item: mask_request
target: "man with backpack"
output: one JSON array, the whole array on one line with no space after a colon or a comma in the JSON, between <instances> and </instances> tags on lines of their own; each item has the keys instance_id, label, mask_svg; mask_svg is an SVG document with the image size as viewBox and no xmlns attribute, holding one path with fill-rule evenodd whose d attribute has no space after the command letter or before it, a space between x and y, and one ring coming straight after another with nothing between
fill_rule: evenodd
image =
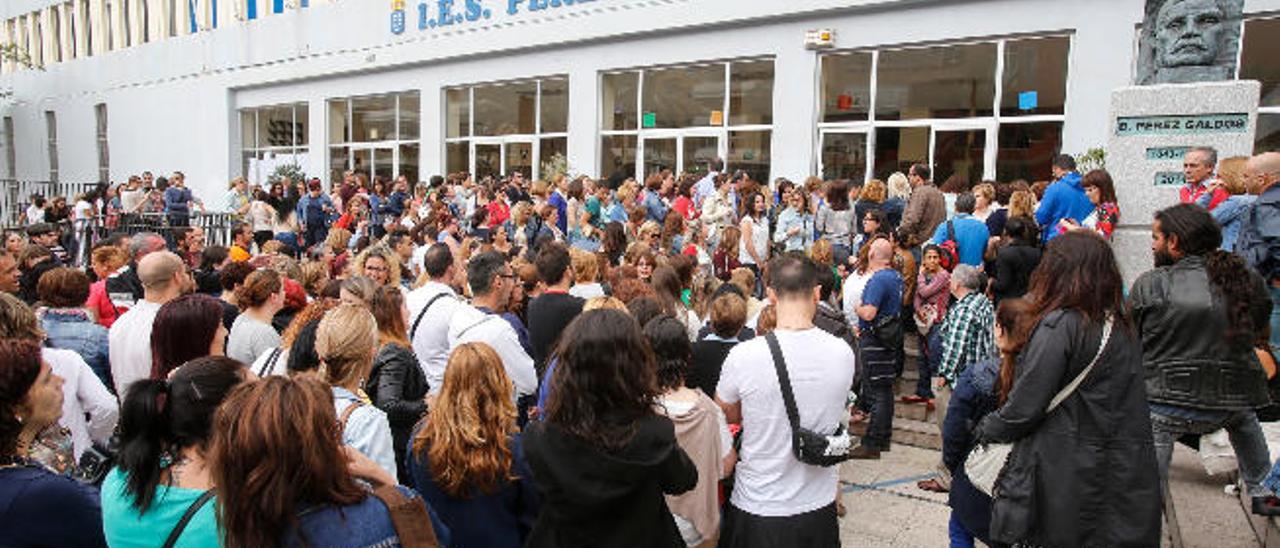
<instances>
[{"instance_id":1,"label":"man with backpack","mask_svg":"<svg viewBox=\"0 0 1280 548\"><path fill-rule=\"evenodd\" d=\"M956 200L956 217L937 226L931 242L943 250L943 267L953 269L957 263L970 265L980 269L983 264L983 258L989 239L989 234L986 224L972 216L976 205L976 198L972 193L966 192L959 195Z\"/></svg>"},{"instance_id":2,"label":"man with backpack","mask_svg":"<svg viewBox=\"0 0 1280 548\"><path fill-rule=\"evenodd\" d=\"M734 489L727 506L719 545L732 548L788 546L835 547L840 545L836 501L839 470L829 462L814 463L813 454L801 451L794 437L802 433L828 440L842 431L838 427L845 419L845 402L854 371L854 356L849 344L815 326L813 320L820 299L815 265L807 258L787 254L770 261L767 295L777 311L776 329L768 335L735 345L725 360L715 394L730 423L742 423L740 460L736 468ZM836 454L847 455L847 435L843 447L825 446Z\"/></svg>"}]
</instances>

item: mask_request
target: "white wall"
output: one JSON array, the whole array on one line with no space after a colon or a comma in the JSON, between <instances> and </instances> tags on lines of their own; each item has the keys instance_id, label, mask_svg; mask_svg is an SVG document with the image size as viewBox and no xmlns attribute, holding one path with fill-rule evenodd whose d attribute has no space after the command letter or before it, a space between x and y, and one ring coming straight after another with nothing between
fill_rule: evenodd
<instances>
[{"instance_id":1,"label":"white wall","mask_svg":"<svg viewBox=\"0 0 1280 548\"><path fill-rule=\"evenodd\" d=\"M556 74L570 74L569 163L592 172L598 161L598 72L609 69L750 56L775 56L773 175L801 178L815 170L818 53L802 49L804 30L821 27L836 29L840 49L1065 31L1074 32L1063 148L1070 153L1105 144L1110 90L1130 83L1134 29L1142 17L1142 0L998 0L976 1L830 0L602 0L535 13L505 14L506 1L482 0L494 13L493 19L442 30L417 30L416 0L407 2L408 29L400 36L391 35L389 2L312 0L312 8L238 24L221 15L219 29L48 66L45 72L24 71L0 77L0 89L13 88L14 98L0 102L0 113L15 117L18 178L47 178L43 110L57 110L62 180L97 180L93 105L108 103L112 180L143 171L183 170L198 194L216 202L227 180L240 172L237 108L304 101L311 102L311 173L327 173L324 99L411 89L422 90L422 178L442 170L442 86ZM1249 13L1280 10L1280 0L1248 0ZM6 4L0 15L14 15Z\"/></svg>"}]
</instances>

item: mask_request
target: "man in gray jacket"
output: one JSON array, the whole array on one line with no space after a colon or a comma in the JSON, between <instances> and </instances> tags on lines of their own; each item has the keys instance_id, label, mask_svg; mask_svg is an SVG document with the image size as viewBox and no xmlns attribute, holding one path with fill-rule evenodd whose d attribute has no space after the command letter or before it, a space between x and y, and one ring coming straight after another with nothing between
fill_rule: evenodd
<instances>
[{"instance_id":1,"label":"man in gray jacket","mask_svg":"<svg viewBox=\"0 0 1280 548\"><path fill-rule=\"evenodd\" d=\"M1280 152L1271 152L1256 156L1247 163L1245 171L1246 183L1251 193L1260 195L1243 216L1242 223L1235 249L1268 283L1271 299L1275 303L1270 320L1271 326L1270 345L1274 351L1280 348L1280 184Z\"/></svg>"}]
</instances>

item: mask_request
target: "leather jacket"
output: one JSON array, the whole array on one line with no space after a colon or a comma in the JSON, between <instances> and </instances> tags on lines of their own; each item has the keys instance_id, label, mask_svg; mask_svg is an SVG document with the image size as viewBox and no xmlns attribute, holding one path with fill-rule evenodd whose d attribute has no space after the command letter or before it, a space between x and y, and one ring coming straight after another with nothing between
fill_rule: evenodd
<instances>
[{"instance_id":1,"label":"leather jacket","mask_svg":"<svg viewBox=\"0 0 1280 548\"><path fill-rule=\"evenodd\" d=\"M1136 279L1129 297L1134 322L1141 337L1148 398L1150 402L1196 409L1217 410L1241 410L1261 407L1269 402L1266 376L1251 347L1229 343L1225 336L1229 322L1225 303L1220 292L1212 290L1203 256L1188 256L1172 265L1153 269ZM1271 300L1262 278L1250 270L1252 296L1249 304L1256 338L1268 329Z\"/></svg>"}]
</instances>

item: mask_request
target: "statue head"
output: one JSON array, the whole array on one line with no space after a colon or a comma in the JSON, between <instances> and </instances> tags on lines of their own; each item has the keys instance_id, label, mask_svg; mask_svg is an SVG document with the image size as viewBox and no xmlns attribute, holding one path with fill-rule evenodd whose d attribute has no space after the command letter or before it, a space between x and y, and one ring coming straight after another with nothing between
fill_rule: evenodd
<instances>
[{"instance_id":1,"label":"statue head","mask_svg":"<svg viewBox=\"0 0 1280 548\"><path fill-rule=\"evenodd\" d=\"M1167 0L1158 12L1154 31L1157 67L1209 66L1216 63L1229 31L1228 25L1230 20L1227 10L1216 0Z\"/></svg>"}]
</instances>

